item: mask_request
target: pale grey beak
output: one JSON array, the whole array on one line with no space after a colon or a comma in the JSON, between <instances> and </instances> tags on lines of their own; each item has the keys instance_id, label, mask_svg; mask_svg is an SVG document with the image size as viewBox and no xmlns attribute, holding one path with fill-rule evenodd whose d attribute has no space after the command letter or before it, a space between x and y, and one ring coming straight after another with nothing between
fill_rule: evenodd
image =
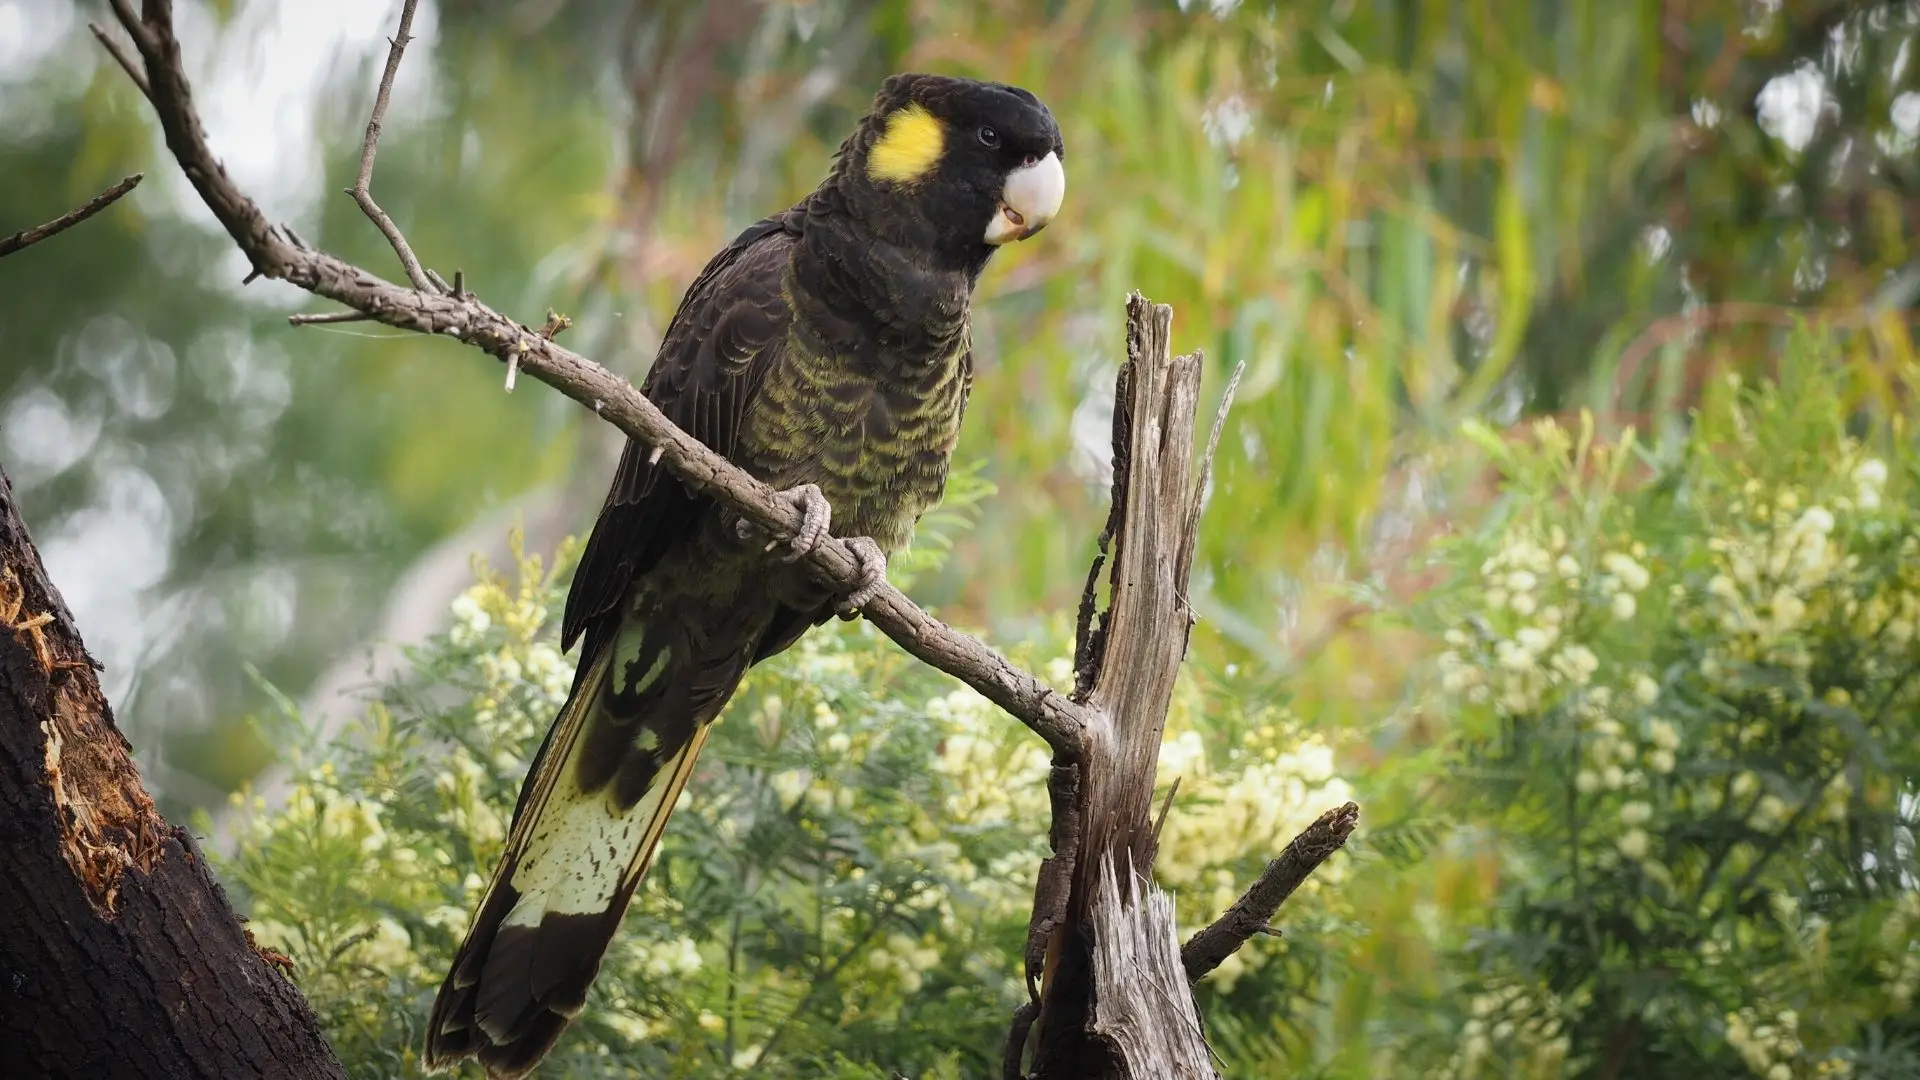
<instances>
[{"instance_id":1,"label":"pale grey beak","mask_svg":"<svg viewBox=\"0 0 1920 1080\"><path fill-rule=\"evenodd\" d=\"M1010 173L1003 189L1000 206L987 227L984 242L996 246L1030 237L1046 226L1056 215L1063 201L1066 183L1063 166L1056 153L1049 152L1043 159L1021 166Z\"/></svg>"}]
</instances>

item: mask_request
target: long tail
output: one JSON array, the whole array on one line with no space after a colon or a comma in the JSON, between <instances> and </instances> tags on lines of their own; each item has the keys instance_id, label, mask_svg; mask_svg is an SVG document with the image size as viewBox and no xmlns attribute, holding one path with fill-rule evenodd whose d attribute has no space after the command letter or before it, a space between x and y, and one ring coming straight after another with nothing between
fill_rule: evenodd
<instances>
[{"instance_id":1,"label":"long tail","mask_svg":"<svg viewBox=\"0 0 1920 1080\"><path fill-rule=\"evenodd\" d=\"M426 1041L424 1062L430 1070L448 1067L463 1057L476 1056L492 1077L518 1078L532 1071L579 1011L630 899L649 866L706 736L710 720L731 694L751 654L743 649L693 658L688 635L671 627L626 625L592 651L528 776L501 861L434 1003Z\"/></svg>"}]
</instances>

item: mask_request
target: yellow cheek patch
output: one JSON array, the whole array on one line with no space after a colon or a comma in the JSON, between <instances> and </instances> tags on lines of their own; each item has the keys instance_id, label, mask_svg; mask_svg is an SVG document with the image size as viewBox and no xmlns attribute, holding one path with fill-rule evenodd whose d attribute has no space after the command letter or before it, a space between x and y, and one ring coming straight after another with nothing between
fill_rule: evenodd
<instances>
[{"instance_id":1,"label":"yellow cheek patch","mask_svg":"<svg viewBox=\"0 0 1920 1080\"><path fill-rule=\"evenodd\" d=\"M868 174L871 178L905 184L916 182L925 176L936 164L944 149L945 131L940 121L919 104L911 104L895 112L889 117L886 131L869 152Z\"/></svg>"}]
</instances>

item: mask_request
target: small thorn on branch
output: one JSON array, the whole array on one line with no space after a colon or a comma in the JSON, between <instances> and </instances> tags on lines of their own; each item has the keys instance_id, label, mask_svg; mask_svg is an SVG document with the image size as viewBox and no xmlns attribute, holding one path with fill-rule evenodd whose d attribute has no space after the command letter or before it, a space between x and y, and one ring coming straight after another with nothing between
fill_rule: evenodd
<instances>
[{"instance_id":1,"label":"small thorn on branch","mask_svg":"<svg viewBox=\"0 0 1920 1080\"><path fill-rule=\"evenodd\" d=\"M124 178L79 207L47 223L0 238L0 259L54 236L76 225L109 206L135 188L143 179L144 173L136 173Z\"/></svg>"},{"instance_id":2,"label":"small thorn on branch","mask_svg":"<svg viewBox=\"0 0 1920 1080\"><path fill-rule=\"evenodd\" d=\"M549 307L545 323L532 333L540 339L551 342L562 332L571 327L572 321L569 317L558 313ZM506 393L512 393L516 385L521 355L530 350L523 341L515 345L507 359L507 370L504 387ZM448 293L456 298L460 298L464 282L461 272L456 271L456 284Z\"/></svg>"}]
</instances>

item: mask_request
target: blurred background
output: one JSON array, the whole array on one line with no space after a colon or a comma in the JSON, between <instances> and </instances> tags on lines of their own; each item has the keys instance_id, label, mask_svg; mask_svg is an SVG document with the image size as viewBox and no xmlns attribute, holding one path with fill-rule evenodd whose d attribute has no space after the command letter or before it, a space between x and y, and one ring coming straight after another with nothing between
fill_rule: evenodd
<instances>
[{"instance_id":1,"label":"blurred background","mask_svg":"<svg viewBox=\"0 0 1920 1080\"><path fill-rule=\"evenodd\" d=\"M1186 777L1160 873L1193 921L1220 907L1295 827L1352 789L1366 816L1328 891L1288 906L1287 939L1247 950L1244 975L1203 984L1210 1035L1232 1076L1913 1076L1920 1070L1916 733L1920 592L1910 329L1920 294L1920 3L1799 0L1304 0L1280 2L421 0L371 188L426 262L526 324L570 314L567 345L639 381L686 282L739 229L809 191L887 72L924 68L1027 85L1055 111L1068 145L1068 203L1052 230L995 258L975 305L975 379L955 487L974 525L928 528L953 550L909 583L915 597L1050 672L1106 511L1108 428L1128 288L1175 307L1175 347L1205 352L1207 412L1236 362L1247 366L1217 462L1191 590L1199 622L1161 773ZM285 315L321 308L285 284L257 282L167 157L147 107L85 28L105 4L0 0L0 234L48 220L135 170L149 179L100 218L0 263L0 459L167 814L206 812L261 933L277 921L340 1051L375 1074L413 1074L418 1020L499 830L407 806L471 796L473 765L503 812L523 769L499 723L545 724L552 705L507 658L548 648L537 618L499 644L510 596L473 583L472 556L510 568L592 525L619 435L531 379L504 393L499 368L455 344L355 324L293 329ZM972 801L1038 793L1026 733L850 626L816 634L745 693L667 853L698 871L636 905L625 978L606 978L594 1013L631 1023L579 1036L573 1075L609 1054L691 1052L716 1077L761 1061L737 1046L807 1016L779 1065L796 1076L959 1076L998 1053L1043 814ZM397 280L393 254L346 196L398 0L179 0L179 33L213 149L269 215L326 249ZM467 591L467 623L418 658L424 678L482 683L469 708L368 709ZM826 897L851 911L860 1010L820 988L830 938L793 952ZM303 716L323 745L364 712L388 743L290 774L277 718ZM953 871L941 929L860 900L860 871L916 883ZM1846 540L1802 596L1753 579L1752 552L1808 540ZM1720 374L1772 380L1803 322L1833 330L1778 393L1731 405ZM387 824L431 874L395 871L335 813ZM1806 612L1856 608L1906 612L1794 636ZM1629 464L1658 478L1631 494L1595 494L1570 460L1611 484ZM1533 588L1580 593L1561 643ZM749 983L734 968L740 942L779 942ZM469 751L420 761L419 724ZM890 802L948 806L916 833ZM248 783L266 799L248 825L227 798ZM844 788L799 816L791 785ZM1630 424L1646 453L1602 455ZM775 823L741 847L732 819ZM359 866L319 891L314 867ZM1003 775L970 758L995 739Z\"/></svg>"},{"instance_id":2,"label":"blurred background","mask_svg":"<svg viewBox=\"0 0 1920 1080\"><path fill-rule=\"evenodd\" d=\"M1245 702L1278 702L1334 745L1357 791L1429 768L1382 726L1438 647L1395 616L1436 581L1429 541L1480 526L1500 505L1482 472L1446 468L1463 424L1592 413L1603 433L1634 424L1645 442L1683 433L1714 374L1771 374L1780 342L1803 320L1835 327L1849 379L1904 400L1909 326L1920 291L1920 3L1805 0L1303 0L1287 3L422 0L372 186L424 262L533 326L552 308L574 318L566 343L638 382L683 286L738 229L809 191L886 73L924 68L1030 87L1060 119L1070 181L1064 213L1042 238L996 257L975 306L977 382L956 463L994 485L948 559L911 589L949 619L1008 641L1046 632L1076 601L1105 507L1108 429L1127 289L1175 306L1175 347L1206 352L1208 410L1235 363L1248 367L1220 452L1195 571L1193 667ZM0 233L47 221L133 170L149 174L135 194L76 230L0 263L0 461L103 674L120 721L167 812L216 811L246 781L273 796L281 766L256 720L297 710L326 730L405 663L402 648L443 630L477 552L505 565L511 528L539 553L591 525L619 447L618 434L532 381L504 394L499 369L457 345L358 324L292 329L287 314L320 309L290 286L241 283L247 267L167 156L145 104L86 30L105 5L0 0ZM390 251L345 195L398 2L181 2L179 32L212 144L245 190L313 243L397 279ZM1491 894L1497 860L1480 852L1358 922L1382 933Z\"/></svg>"}]
</instances>

